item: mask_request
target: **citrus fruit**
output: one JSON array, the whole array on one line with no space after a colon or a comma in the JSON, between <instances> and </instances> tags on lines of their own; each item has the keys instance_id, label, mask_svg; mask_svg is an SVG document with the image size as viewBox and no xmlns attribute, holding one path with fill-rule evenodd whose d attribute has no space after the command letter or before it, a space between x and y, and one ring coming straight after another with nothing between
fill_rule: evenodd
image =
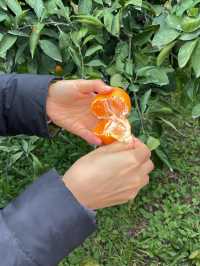
<instances>
[{"instance_id":1,"label":"citrus fruit","mask_svg":"<svg viewBox=\"0 0 200 266\"><path fill-rule=\"evenodd\" d=\"M121 142L129 142L131 139L131 128L129 122L126 118L125 118L120 121L118 120L99 120L94 130L93 131L97 137L98 136L102 141L102 144L110 144L117 140Z\"/></svg>"},{"instance_id":2,"label":"citrus fruit","mask_svg":"<svg viewBox=\"0 0 200 266\"><path fill-rule=\"evenodd\" d=\"M93 130L96 136L97 136L102 140L102 144L110 144L117 140L121 142L129 142L132 138L131 131L131 127L127 118L126 118L129 113L131 109L131 101L129 95L125 91L120 88L114 88L110 93L97 95L91 104L91 110L94 115L99 119L96 126Z\"/></svg>"},{"instance_id":3,"label":"citrus fruit","mask_svg":"<svg viewBox=\"0 0 200 266\"><path fill-rule=\"evenodd\" d=\"M56 65L55 68L55 72L56 74L61 76L63 73L63 67L60 65Z\"/></svg>"},{"instance_id":4,"label":"citrus fruit","mask_svg":"<svg viewBox=\"0 0 200 266\"><path fill-rule=\"evenodd\" d=\"M102 119L106 119L113 115L114 114L118 116L127 116L131 109L131 101L129 96L123 89L119 88L113 88L113 89L110 93L106 94L100 94L96 96L91 105L91 110L92 112L97 118Z\"/></svg>"},{"instance_id":5,"label":"citrus fruit","mask_svg":"<svg viewBox=\"0 0 200 266\"><path fill-rule=\"evenodd\" d=\"M99 120L99 121L93 131L97 137L98 136L100 138L103 144L110 144L116 140L111 136L109 131L108 130L108 129L110 125L111 121L107 120Z\"/></svg>"}]
</instances>

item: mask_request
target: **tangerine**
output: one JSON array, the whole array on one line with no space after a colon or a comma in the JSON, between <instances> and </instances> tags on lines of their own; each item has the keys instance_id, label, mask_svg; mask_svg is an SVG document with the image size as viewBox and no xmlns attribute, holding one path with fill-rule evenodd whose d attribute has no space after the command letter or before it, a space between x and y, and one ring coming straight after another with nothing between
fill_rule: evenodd
<instances>
[{"instance_id":1,"label":"tangerine","mask_svg":"<svg viewBox=\"0 0 200 266\"><path fill-rule=\"evenodd\" d=\"M118 116L126 116L131 110L131 101L129 96L123 89L114 87L112 91L107 94L100 94L96 96L91 105L91 110L94 115L100 119L106 119L113 115L114 114Z\"/></svg>"},{"instance_id":2,"label":"tangerine","mask_svg":"<svg viewBox=\"0 0 200 266\"><path fill-rule=\"evenodd\" d=\"M96 126L93 131L97 137L98 136L101 139L103 144L110 144L117 140L121 142L129 142L132 138L131 131L131 127L129 122L126 117L131 110L131 101L129 96L123 89L119 88L114 88L111 92L107 94L101 94L96 96L91 105L91 111L99 120Z\"/></svg>"},{"instance_id":3,"label":"tangerine","mask_svg":"<svg viewBox=\"0 0 200 266\"><path fill-rule=\"evenodd\" d=\"M60 65L56 65L55 68L55 73L60 76L62 76L63 72L64 71L62 66Z\"/></svg>"},{"instance_id":4,"label":"tangerine","mask_svg":"<svg viewBox=\"0 0 200 266\"><path fill-rule=\"evenodd\" d=\"M109 126L111 122L108 120L99 120L99 121L96 126L94 130L92 131L94 132L96 136L100 138L103 144L110 144L116 140L110 135L110 134L107 130L107 129Z\"/></svg>"}]
</instances>

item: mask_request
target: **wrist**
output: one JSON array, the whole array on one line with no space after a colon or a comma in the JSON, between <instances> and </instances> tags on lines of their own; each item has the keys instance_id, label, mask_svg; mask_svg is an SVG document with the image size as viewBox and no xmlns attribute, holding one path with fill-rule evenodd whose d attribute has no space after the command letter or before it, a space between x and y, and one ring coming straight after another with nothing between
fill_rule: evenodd
<instances>
[{"instance_id":1,"label":"wrist","mask_svg":"<svg viewBox=\"0 0 200 266\"><path fill-rule=\"evenodd\" d=\"M50 97L51 97L53 89L54 91L55 89L56 83L57 83L62 79L60 78L54 78L56 79L52 80L49 86L48 90L48 94L46 104L46 109L47 123L48 127L49 135L52 137L56 136L61 130L61 128L59 127L52 121L50 113L51 113L49 106Z\"/></svg>"},{"instance_id":2,"label":"wrist","mask_svg":"<svg viewBox=\"0 0 200 266\"><path fill-rule=\"evenodd\" d=\"M87 195L82 191L81 190L80 186L74 181L73 177L69 177L69 176L65 174L62 179L64 184L69 191L70 189L70 191L79 203L83 206L88 209L92 209L92 205L91 207L90 204L88 200Z\"/></svg>"}]
</instances>

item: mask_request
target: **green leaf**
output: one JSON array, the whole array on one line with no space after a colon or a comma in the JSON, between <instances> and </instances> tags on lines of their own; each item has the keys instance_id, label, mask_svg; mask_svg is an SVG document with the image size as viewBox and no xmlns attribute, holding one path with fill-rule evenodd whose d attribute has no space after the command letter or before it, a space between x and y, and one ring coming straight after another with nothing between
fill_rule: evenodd
<instances>
[{"instance_id":1,"label":"green leaf","mask_svg":"<svg viewBox=\"0 0 200 266\"><path fill-rule=\"evenodd\" d=\"M152 151L157 149L160 145L160 140L151 136L149 136L147 140L147 144L148 148Z\"/></svg>"},{"instance_id":2,"label":"green leaf","mask_svg":"<svg viewBox=\"0 0 200 266\"><path fill-rule=\"evenodd\" d=\"M34 57L35 51L38 44L39 38L40 38L40 34L45 25L46 24L40 23L38 23L34 25L32 29L32 32L30 38L30 49L32 58Z\"/></svg>"},{"instance_id":3,"label":"green leaf","mask_svg":"<svg viewBox=\"0 0 200 266\"><path fill-rule=\"evenodd\" d=\"M200 76L200 41L198 41L198 43L192 55L192 66L196 76L196 78L199 78Z\"/></svg>"},{"instance_id":4,"label":"green leaf","mask_svg":"<svg viewBox=\"0 0 200 266\"><path fill-rule=\"evenodd\" d=\"M133 60L129 59L127 59L125 65L125 70L126 74L130 76L131 78L133 74Z\"/></svg>"},{"instance_id":5,"label":"green leaf","mask_svg":"<svg viewBox=\"0 0 200 266\"><path fill-rule=\"evenodd\" d=\"M47 1L45 4L45 8L48 14L48 16L51 15L57 14L58 16L59 10L55 0L49 0L51 1Z\"/></svg>"},{"instance_id":6,"label":"green leaf","mask_svg":"<svg viewBox=\"0 0 200 266\"><path fill-rule=\"evenodd\" d=\"M3 152L9 153L10 151L9 147L5 146L0 146L0 151Z\"/></svg>"},{"instance_id":7,"label":"green leaf","mask_svg":"<svg viewBox=\"0 0 200 266\"><path fill-rule=\"evenodd\" d=\"M125 7L129 5L133 5L137 7L141 7L140 8L142 7L142 2L144 1L140 0L128 0L127 2L126 0Z\"/></svg>"},{"instance_id":8,"label":"green leaf","mask_svg":"<svg viewBox=\"0 0 200 266\"><path fill-rule=\"evenodd\" d=\"M79 54L76 50L71 47L69 47L69 52L73 61L78 68L80 69L81 67L81 63L82 65L80 58L79 59Z\"/></svg>"},{"instance_id":9,"label":"green leaf","mask_svg":"<svg viewBox=\"0 0 200 266\"><path fill-rule=\"evenodd\" d=\"M10 10L17 16L23 15L22 14L23 12L18 0L6 0L6 3Z\"/></svg>"},{"instance_id":10,"label":"green leaf","mask_svg":"<svg viewBox=\"0 0 200 266\"><path fill-rule=\"evenodd\" d=\"M190 41L181 46L181 47L178 53L178 63L180 68L181 68L185 67L188 62L189 61L194 50L197 44L197 40L193 40L195 41Z\"/></svg>"},{"instance_id":11,"label":"green leaf","mask_svg":"<svg viewBox=\"0 0 200 266\"><path fill-rule=\"evenodd\" d=\"M188 80L188 81L184 87L184 88L189 99L192 101L194 100L196 87L195 81L194 79L192 80Z\"/></svg>"},{"instance_id":12,"label":"green leaf","mask_svg":"<svg viewBox=\"0 0 200 266\"><path fill-rule=\"evenodd\" d=\"M182 0L179 4L176 9L176 12L177 16L182 16L185 11L191 8L199 3L200 3L200 0Z\"/></svg>"},{"instance_id":13,"label":"green leaf","mask_svg":"<svg viewBox=\"0 0 200 266\"><path fill-rule=\"evenodd\" d=\"M8 17L7 14L3 13L0 13L0 22L4 22L2 21L7 20Z\"/></svg>"},{"instance_id":14,"label":"green leaf","mask_svg":"<svg viewBox=\"0 0 200 266\"><path fill-rule=\"evenodd\" d=\"M149 42L150 44L153 33L154 34L153 30L148 30L150 31L142 31L142 32L137 34L134 40L134 44L140 46L141 46Z\"/></svg>"},{"instance_id":15,"label":"green leaf","mask_svg":"<svg viewBox=\"0 0 200 266\"><path fill-rule=\"evenodd\" d=\"M26 42L20 46L17 51L15 57L15 64L19 63L21 61L19 61L23 55L24 52L28 45L28 43Z\"/></svg>"},{"instance_id":16,"label":"green leaf","mask_svg":"<svg viewBox=\"0 0 200 266\"><path fill-rule=\"evenodd\" d=\"M95 0L93 1L103 6L103 1L101 0Z\"/></svg>"},{"instance_id":17,"label":"green leaf","mask_svg":"<svg viewBox=\"0 0 200 266\"><path fill-rule=\"evenodd\" d=\"M0 3L0 8L6 11L7 11L7 9L6 0L1 0Z\"/></svg>"},{"instance_id":18,"label":"green leaf","mask_svg":"<svg viewBox=\"0 0 200 266\"><path fill-rule=\"evenodd\" d=\"M114 16L112 13L108 12L107 11L104 15L104 22L105 28L106 28L108 32L112 33L112 27Z\"/></svg>"},{"instance_id":19,"label":"green leaf","mask_svg":"<svg viewBox=\"0 0 200 266\"><path fill-rule=\"evenodd\" d=\"M173 168L169 159L165 153L159 148L158 147L155 151L156 154L163 163L168 167L171 172L173 172Z\"/></svg>"},{"instance_id":20,"label":"green leaf","mask_svg":"<svg viewBox=\"0 0 200 266\"><path fill-rule=\"evenodd\" d=\"M143 96L141 100L141 110L143 114L146 110L148 104L149 98L150 100L151 92L152 92L151 89L147 91Z\"/></svg>"},{"instance_id":21,"label":"green leaf","mask_svg":"<svg viewBox=\"0 0 200 266\"><path fill-rule=\"evenodd\" d=\"M15 30L12 30L8 31L9 34L21 37L29 37L29 35L21 31Z\"/></svg>"},{"instance_id":22,"label":"green leaf","mask_svg":"<svg viewBox=\"0 0 200 266\"><path fill-rule=\"evenodd\" d=\"M155 35L152 41L152 45L158 47L160 49L164 46L172 42L178 38L180 34L178 31L172 28L171 28L166 24L162 25L161 25L159 30Z\"/></svg>"},{"instance_id":23,"label":"green leaf","mask_svg":"<svg viewBox=\"0 0 200 266\"><path fill-rule=\"evenodd\" d=\"M187 41L195 39L198 37L199 37L200 33L200 30L195 31L190 33L183 33L179 38L180 40Z\"/></svg>"},{"instance_id":24,"label":"green leaf","mask_svg":"<svg viewBox=\"0 0 200 266\"><path fill-rule=\"evenodd\" d=\"M40 40L39 43L41 48L45 54L56 61L61 62L62 62L62 56L58 47L59 46L57 46L52 42L48 40Z\"/></svg>"},{"instance_id":25,"label":"green leaf","mask_svg":"<svg viewBox=\"0 0 200 266\"><path fill-rule=\"evenodd\" d=\"M113 35L118 37L120 32L120 27L121 13L119 12L115 15L114 16L112 27L113 33L112 33Z\"/></svg>"},{"instance_id":26,"label":"green leaf","mask_svg":"<svg viewBox=\"0 0 200 266\"><path fill-rule=\"evenodd\" d=\"M169 55L173 47L175 46L176 42L175 40L174 42L173 42L169 44L161 50L157 58L157 66L160 66Z\"/></svg>"},{"instance_id":27,"label":"green leaf","mask_svg":"<svg viewBox=\"0 0 200 266\"><path fill-rule=\"evenodd\" d=\"M45 35L51 38L55 39L59 39L59 36L57 31L53 29L48 28L44 28L42 31L42 35Z\"/></svg>"},{"instance_id":28,"label":"green leaf","mask_svg":"<svg viewBox=\"0 0 200 266\"><path fill-rule=\"evenodd\" d=\"M98 51L103 50L103 49L102 45L93 45L95 46L91 46L86 52L85 57L86 57L90 56L94 54Z\"/></svg>"},{"instance_id":29,"label":"green leaf","mask_svg":"<svg viewBox=\"0 0 200 266\"><path fill-rule=\"evenodd\" d=\"M68 22L70 20L69 16L70 10L69 12L69 7L64 5L62 1L63 0L55 0L56 4L60 9L61 12L59 13L64 17L65 17Z\"/></svg>"},{"instance_id":30,"label":"green leaf","mask_svg":"<svg viewBox=\"0 0 200 266\"><path fill-rule=\"evenodd\" d=\"M38 158L32 153L31 154L33 166L33 168L35 175L38 174L39 174L39 172L42 168L42 164Z\"/></svg>"},{"instance_id":31,"label":"green leaf","mask_svg":"<svg viewBox=\"0 0 200 266\"><path fill-rule=\"evenodd\" d=\"M102 67L100 66L105 67L107 66L99 59L95 59L91 61L86 64L87 66L94 67Z\"/></svg>"},{"instance_id":32,"label":"green leaf","mask_svg":"<svg viewBox=\"0 0 200 266\"><path fill-rule=\"evenodd\" d=\"M161 117L159 117L166 125L170 127L182 136L186 136L180 132L173 123Z\"/></svg>"},{"instance_id":33,"label":"green leaf","mask_svg":"<svg viewBox=\"0 0 200 266\"><path fill-rule=\"evenodd\" d=\"M80 45L80 42L81 44L83 38L87 35L88 31L88 29L86 28L82 28L84 27L81 28L77 31L72 32L71 34L71 38L75 45Z\"/></svg>"},{"instance_id":34,"label":"green leaf","mask_svg":"<svg viewBox=\"0 0 200 266\"><path fill-rule=\"evenodd\" d=\"M200 116L200 104L198 104L195 106L194 107L192 111L192 118L195 119L199 118Z\"/></svg>"},{"instance_id":35,"label":"green leaf","mask_svg":"<svg viewBox=\"0 0 200 266\"><path fill-rule=\"evenodd\" d=\"M115 73L117 74L112 75L110 81L110 85L114 87L123 87L123 78L121 74Z\"/></svg>"},{"instance_id":36,"label":"green leaf","mask_svg":"<svg viewBox=\"0 0 200 266\"><path fill-rule=\"evenodd\" d=\"M187 16L185 16L182 21L181 26L183 31L188 33L193 32L200 28L200 16L196 18L192 18Z\"/></svg>"},{"instance_id":37,"label":"green leaf","mask_svg":"<svg viewBox=\"0 0 200 266\"><path fill-rule=\"evenodd\" d=\"M109 12L105 12L104 18L104 22L105 28L106 28L108 32L115 36L119 36L120 30L120 12L119 12L115 15L113 15L113 14Z\"/></svg>"},{"instance_id":38,"label":"green leaf","mask_svg":"<svg viewBox=\"0 0 200 266\"><path fill-rule=\"evenodd\" d=\"M182 18L177 16L173 14L169 14L166 19L166 22L168 25L169 26L172 28L177 29L175 30L179 30L183 29L181 27Z\"/></svg>"},{"instance_id":39,"label":"green leaf","mask_svg":"<svg viewBox=\"0 0 200 266\"><path fill-rule=\"evenodd\" d=\"M191 253L189 257L189 259L193 260L196 259L200 259L200 249L198 250L196 250Z\"/></svg>"},{"instance_id":40,"label":"green leaf","mask_svg":"<svg viewBox=\"0 0 200 266\"><path fill-rule=\"evenodd\" d=\"M91 34L87 36L84 40L82 44L82 46L86 45L86 44L95 38L95 35Z\"/></svg>"},{"instance_id":41,"label":"green leaf","mask_svg":"<svg viewBox=\"0 0 200 266\"><path fill-rule=\"evenodd\" d=\"M59 37L59 45L60 49L64 49L70 47L74 46L73 45L72 41L69 34L64 33L66 32L61 31Z\"/></svg>"},{"instance_id":42,"label":"green leaf","mask_svg":"<svg viewBox=\"0 0 200 266\"><path fill-rule=\"evenodd\" d=\"M18 160L22 158L23 154L23 152L18 152L16 153L12 155L11 154L10 161L10 165L11 165L15 164Z\"/></svg>"},{"instance_id":43,"label":"green leaf","mask_svg":"<svg viewBox=\"0 0 200 266\"><path fill-rule=\"evenodd\" d=\"M194 7L188 10L187 11L187 15L193 17L197 17L199 14L199 8L198 7Z\"/></svg>"},{"instance_id":44,"label":"green leaf","mask_svg":"<svg viewBox=\"0 0 200 266\"><path fill-rule=\"evenodd\" d=\"M137 70L136 73L138 77L142 77L146 78L142 80L142 83L145 84L151 83L156 84L160 86L166 85L170 82L169 81L168 77L164 69L158 68L159 67L150 66L146 66L148 67L144 67Z\"/></svg>"},{"instance_id":45,"label":"green leaf","mask_svg":"<svg viewBox=\"0 0 200 266\"><path fill-rule=\"evenodd\" d=\"M140 88L139 85L135 84L130 84L129 88L128 86L129 91L134 92L138 92Z\"/></svg>"},{"instance_id":46,"label":"green leaf","mask_svg":"<svg viewBox=\"0 0 200 266\"><path fill-rule=\"evenodd\" d=\"M42 0L25 0L26 3L33 9L36 14L38 18L41 18L43 13L45 9L45 8L44 4Z\"/></svg>"},{"instance_id":47,"label":"green leaf","mask_svg":"<svg viewBox=\"0 0 200 266\"><path fill-rule=\"evenodd\" d=\"M79 0L79 5L78 3L79 9L79 14L88 15L91 13L92 9L92 0Z\"/></svg>"},{"instance_id":48,"label":"green leaf","mask_svg":"<svg viewBox=\"0 0 200 266\"><path fill-rule=\"evenodd\" d=\"M3 36L2 40L0 42L0 57L4 57L3 58L5 57L8 50L14 45L17 40L17 38L18 37L14 36L8 34L4 36Z\"/></svg>"},{"instance_id":49,"label":"green leaf","mask_svg":"<svg viewBox=\"0 0 200 266\"><path fill-rule=\"evenodd\" d=\"M76 16L72 16L72 18L73 18L78 22L82 23L83 24L94 26L98 28L102 28L103 26L103 25L99 19L93 16L89 15L78 15Z\"/></svg>"},{"instance_id":50,"label":"green leaf","mask_svg":"<svg viewBox=\"0 0 200 266\"><path fill-rule=\"evenodd\" d=\"M2 40L4 35L1 33L0 34L0 43L1 41Z\"/></svg>"}]
</instances>

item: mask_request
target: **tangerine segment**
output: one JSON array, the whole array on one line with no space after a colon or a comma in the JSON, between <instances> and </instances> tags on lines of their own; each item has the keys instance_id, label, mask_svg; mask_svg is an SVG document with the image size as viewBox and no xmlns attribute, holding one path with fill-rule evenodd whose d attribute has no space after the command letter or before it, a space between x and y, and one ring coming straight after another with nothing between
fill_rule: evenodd
<instances>
[{"instance_id":1,"label":"tangerine segment","mask_svg":"<svg viewBox=\"0 0 200 266\"><path fill-rule=\"evenodd\" d=\"M131 110L131 101L129 96L123 89L119 88L113 88L113 89L110 93L102 95L97 95L93 101L91 105L91 110L94 115L100 119L106 119L113 115L113 114L119 116L126 116Z\"/></svg>"},{"instance_id":2,"label":"tangerine segment","mask_svg":"<svg viewBox=\"0 0 200 266\"><path fill-rule=\"evenodd\" d=\"M106 120L99 120L99 121L93 131L94 132L96 136L100 138L102 142L102 144L110 144L114 142L115 140L107 131L107 129L109 126L111 122L112 121Z\"/></svg>"},{"instance_id":3,"label":"tangerine segment","mask_svg":"<svg viewBox=\"0 0 200 266\"><path fill-rule=\"evenodd\" d=\"M93 131L97 137L98 136L101 139L103 144L110 144L117 140L121 142L129 143L132 139L131 131L131 127L128 120L125 117L124 119L108 120L100 120L97 124L96 128Z\"/></svg>"}]
</instances>

